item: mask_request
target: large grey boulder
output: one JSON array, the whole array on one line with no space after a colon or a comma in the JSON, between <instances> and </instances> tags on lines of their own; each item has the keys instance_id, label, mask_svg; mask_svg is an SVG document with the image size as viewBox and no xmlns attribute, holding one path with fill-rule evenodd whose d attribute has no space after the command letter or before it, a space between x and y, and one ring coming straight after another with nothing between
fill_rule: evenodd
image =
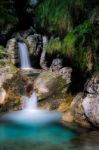
<instances>
[{"instance_id":1,"label":"large grey boulder","mask_svg":"<svg viewBox=\"0 0 99 150\"><path fill-rule=\"evenodd\" d=\"M88 82L87 82L85 86L85 90L87 93L86 97L83 99L83 103L82 103L84 111L85 114L88 119L94 126L99 127L99 74L94 75Z\"/></svg>"},{"instance_id":2,"label":"large grey boulder","mask_svg":"<svg viewBox=\"0 0 99 150\"><path fill-rule=\"evenodd\" d=\"M92 94L88 94L83 100L83 104L82 102L83 106L84 112L88 119L94 126L99 127L99 95Z\"/></svg>"}]
</instances>

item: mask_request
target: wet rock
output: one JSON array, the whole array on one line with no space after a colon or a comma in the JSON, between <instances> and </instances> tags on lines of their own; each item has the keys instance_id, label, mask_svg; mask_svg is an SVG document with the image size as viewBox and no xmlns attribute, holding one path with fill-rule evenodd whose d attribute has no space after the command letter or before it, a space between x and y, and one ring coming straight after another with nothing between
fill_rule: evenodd
<instances>
[{"instance_id":1,"label":"wet rock","mask_svg":"<svg viewBox=\"0 0 99 150\"><path fill-rule=\"evenodd\" d=\"M74 119L74 118L71 112L69 111L68 111L64 113L62 119L62 121L70 123L73 123Z\"/></svg>"}]
</instances>

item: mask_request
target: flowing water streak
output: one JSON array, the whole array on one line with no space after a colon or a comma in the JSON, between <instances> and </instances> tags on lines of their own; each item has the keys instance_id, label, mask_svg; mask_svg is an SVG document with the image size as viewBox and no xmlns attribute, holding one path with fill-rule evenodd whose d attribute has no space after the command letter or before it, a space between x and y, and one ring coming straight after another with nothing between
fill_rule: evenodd
<instances>
[{"instance_id":1,"label":"flowing water streak","mask_svg":"<svg viewBox=\"0 0 99 150\"><path fill-rule=\"evenodd\" d=\"M19 52L21 65L21 69L31 69L31 66L29 56L28 49L25 43L19 42L18 45Z\"/></svg>"},{"instance_id":2,"label":"flowing water streak","mask_svg":"<svg viewBox=\"0 0 99 150\"><path fill-rule=\"evenodd\" d=\"M26 97L28 96L23 97L22 102L22 109L25 110L30 110L37 109L37 97L34 91L30 98Z\"/></svg>"}]
</instances>

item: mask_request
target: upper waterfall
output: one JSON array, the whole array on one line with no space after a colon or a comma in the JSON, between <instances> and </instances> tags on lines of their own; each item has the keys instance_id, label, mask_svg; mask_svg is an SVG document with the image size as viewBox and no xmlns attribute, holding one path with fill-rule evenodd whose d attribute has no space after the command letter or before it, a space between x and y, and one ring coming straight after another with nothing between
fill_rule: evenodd
<instances>
[{"instance_id":1,"label":"upper waterfall","mask_svg":"<svg viewBox=\"0 0 99 150\"><path fill-rule=\"evenodd\" d=\"M22 42L19 42L18 45L19 52L20 58L20 62L21 64L20 65L21 69L31 69L30 59L29 56L28 49L26 44Z\"/></svg>"}]
</instances>

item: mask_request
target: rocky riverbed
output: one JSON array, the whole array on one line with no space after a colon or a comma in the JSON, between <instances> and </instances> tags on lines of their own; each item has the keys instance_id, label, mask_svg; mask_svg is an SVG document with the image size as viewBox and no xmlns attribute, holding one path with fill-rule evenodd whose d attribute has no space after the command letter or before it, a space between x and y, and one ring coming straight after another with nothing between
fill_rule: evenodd
<instances>
[{"instance_id":1,"label":"rocky riverbed","mask_svg":"<svg viewBox=\"0 0 99 150\"><path fill-rule=\"evenodd\" d=\"M15 68L11 62L9 64L6 59L5 61L2 61L2 64L0 70L1 75L0 78L0 87L0 112L8 112L8 111L21 109L21 102L23 95L27 95L29 98L31 94L35 91L38 97L39 105L39 107L44 109L51 110L56 110L63 113L62 121L65 123L75 123L87 128L95 127L99 128L99 114L98 110L99 106L99 95L98 97L99 89L99 84L98 82L99 78L98 74L92 77L85 85L85 87L84 92L73 95L68 92L69 87L71 82L71 78L72 68L67 67L59 69L58 71L54 71L50 70L46 71L42 70L32 70L30 74L25 72L27 71L20 71L19 69ZM27 74L24 75L21 74L24 72ZM34 76L36 72L37 73L36 76Z\"/></svg>"}]
</instances>

